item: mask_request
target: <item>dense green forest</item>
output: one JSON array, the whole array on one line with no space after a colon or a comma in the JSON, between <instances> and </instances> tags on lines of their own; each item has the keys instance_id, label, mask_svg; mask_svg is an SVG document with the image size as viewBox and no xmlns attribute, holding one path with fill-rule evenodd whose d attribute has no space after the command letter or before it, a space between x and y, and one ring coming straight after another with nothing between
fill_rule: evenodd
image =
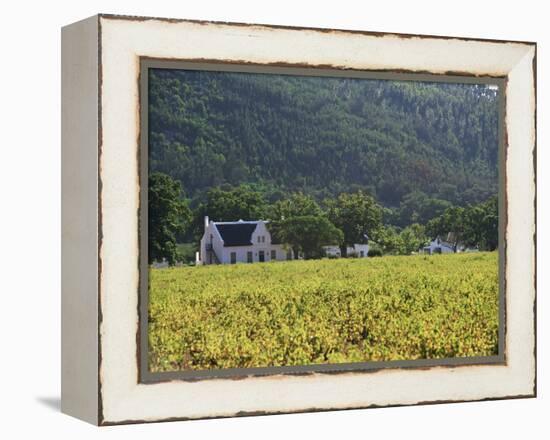
<instances>
[{"instance_id":1,"label":"dense green forest","mask_svg":"<svg viewBox=\"0 0 550 440\"><path fill-rule=\"evenodd\" d=\"M180 182L192 206L203 200L208 189L216 186L250 184L263 193L270 202L289 192L302 192L320 200L348 191L365 190L386 207L405 208L388 219L399 227L411 223L411 205L434 205L440 212L452 204L461 206L484 201L497 192L498 110L496 89L483 85L373 80L175 70L151 69L150 74L149 99L149 132L150 170L166 173Z\"/></svg>"}]
</instances>

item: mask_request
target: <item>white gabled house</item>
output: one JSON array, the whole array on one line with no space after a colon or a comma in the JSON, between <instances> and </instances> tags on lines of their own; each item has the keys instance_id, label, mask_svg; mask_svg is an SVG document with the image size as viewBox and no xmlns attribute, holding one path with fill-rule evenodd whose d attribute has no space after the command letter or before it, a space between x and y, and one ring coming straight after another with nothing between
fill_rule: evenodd
<instances>
[{"instance_id":1,"label":"white gabled house","mask_svg":"<svg viewBox=\"0 0 550 440\"><path fill-rule=\"evenodd\" d=\"M247 263L289 260L293 259L292 251L281 244L272 243L271 235L266 226L267 222L262 220L252 221L218 222L212 221L206 216L204 220L204 233L200 243L200 249L197 253L196 260L196 265Z\"/></svg>"},{"instance_id":2,"label":"white gabled house","mask_svg":"<svg viewBox=\"0 0 550 440\"><path fill-rule=\"evenodd\" d=\"M422 248L422 253L431 255L434 254L438 254L455 253L454 245L445 241L441 240L440 237L437 237L427 245Z\"/></svg>"},{"instance_id":3,"label":"white gabled house","mask_svg":"<svg viewBox=\"0 0 550 440\"><path fill-rule=\"evenodd\" d=\"M456 235L450 231L443 240L439 235L427 245L422 248L421 251L422 253L431 255L434 254L460 253L463 252L475 252L479 251L479 247L473 247L467 246L463 243L459 241L456 241Z\"/></svg>"}]
</instances>

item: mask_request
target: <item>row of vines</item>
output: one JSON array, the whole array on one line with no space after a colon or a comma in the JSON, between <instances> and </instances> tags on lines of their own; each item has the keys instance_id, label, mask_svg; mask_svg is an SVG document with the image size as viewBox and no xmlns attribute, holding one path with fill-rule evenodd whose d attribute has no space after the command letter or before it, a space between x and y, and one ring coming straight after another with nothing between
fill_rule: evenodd
<instances>
[{"instance_id":1,"label":"row of vines","mask_svg":"<svg viewBox=\"0 0 550 440\"><path fill-rule=\"evenodd\" d=\"M413 256L358 259L320 260L155 269L150 270L149 319L149 366L151 371L166 371L301 365L312 364L495 355L498 349L498 252L431 256Z\"/></svg>"}]
</instances>

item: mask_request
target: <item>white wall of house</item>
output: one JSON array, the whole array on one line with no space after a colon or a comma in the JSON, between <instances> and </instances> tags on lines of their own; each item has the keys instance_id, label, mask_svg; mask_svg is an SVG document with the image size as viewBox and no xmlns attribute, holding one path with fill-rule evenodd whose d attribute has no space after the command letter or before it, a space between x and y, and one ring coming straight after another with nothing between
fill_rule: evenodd
<instances>
[{"instance_id":1,"label":"white wall of house","mask_svg":"<svg viewBox=\"0 0 550 440\"><path fill-rule=\"evenodd\" d=\"M256 228L252 234L251 238L252 246L255 250L264 250L271 245L271 236L264 222L258 222Z\"/></svg>"},{"instance_id":2,"label":"white wall of house","mask_svg":"<svg viewBox=\"0 0 550 440\"><path fill-rule=\"evenodd\" d=\"M436 238L436 239L432 241L429 245L423 247L422 252L428 254L443 254L454 253L454 249L451 245L440 240L440 239Z\"/></svg>"},{"instance_id":3,"label":"white wall of house","mask_svg":"<svg viewBox=\"0 0 550 440\"><path fill-rule=\"evenodd\" d=\"M369 246L368 244L355 244L354 243L353 248L348 248L347 253L348 251L348 255L350 255L354 254L358 257L361 258L365 258L368 256Z\"/></svg>"},{"instance_id":4,"label":"white wall of house","mask_svg":"<svg viewBox=\"0 0 550 440\"><path fill-rule=\"evenodd\" d=\"M455 251L454 241L456 240L456 234L451 232L450 232L445 235L446 238L442 239L439 236L437 237L427 245L420 250L421 252L430 254L439 253L454 253ZM458 242L456 246L456 253L469 252L479 252L479 246L468 246L461 242Z\"/></svg>"},{"instance_id":5,"label":"white wall of house","mask_svg":"<svg viewBox=\"0 0 550 440\"><path fill-rule=\"evenodd\" d=\"M200 264L215 264L215 261L210 262L208 259L207 244L211 243L214 252L217 257L220 261L223 254L223 250L224 248L223 241L218 231L213 222L208 219L208 217L205 217L205 228L203 236L200 242Z\"/></svg>"},{"instance_id":6,"label":"white wall of house","mask_svg":"<svg viewBox=\"0 0 550 440\"><path fill-rule=\"evenodd\" d=\"M259 249L252 246L234 246L230 247L225 247L223 251L222 258L222 264L232 264L231 255L233 252L235 255L235 263L246 263L248 260L247 253L252 251L252 262L256 262L259 261Z\"/></svg>"},{"instance_id":7,"label":"white wall of house","mask_svg":"<svg viewBox=\"0 0 550 440\"><path fill-rule=\"evenodd\" d=\"M251 262L256 263L261 261L261 254L263 251L263 262L278 261L283 261L287 260L287 250L281 245L268 245L256 244L249 246L235 246L225 247L221 258L223 264L242 263L247 263ZM275 254L275 259L272 258L272 250ZM251 254L251 261L249 259L249 251ZM232 260L232 254L234 254L234 260Z\"/></svg>"},{"instance_id":8,"label":"white wall of house","mask_svg":"<svg viewBox=\"0 0 550 440\"><path fill-rule=\"evenodd\" d=\"M352 246L347 246L347 256L356 256L360 258L365 258L368 256L369 244L355 244ZM341 251L339 246L329 245L331 246L324 246L323 248L327 256L332 257L341 257Z\"/></svg>"},{"instance_id":9,"label":"white wall of house","mask_svg":"<svg viewBox=\"0 0 550 440\"><path fill-rule=\"evenodd\" d=\"M276 255L275 261L282 261L291 260L294 258L292 250L288 247L284 245L278 244L272 244L271 246L271 250L276 252L275 256ZM270 253L270 260L273 261L273 258L271 258L271 251Z\"/></svg>"}]
</instances>

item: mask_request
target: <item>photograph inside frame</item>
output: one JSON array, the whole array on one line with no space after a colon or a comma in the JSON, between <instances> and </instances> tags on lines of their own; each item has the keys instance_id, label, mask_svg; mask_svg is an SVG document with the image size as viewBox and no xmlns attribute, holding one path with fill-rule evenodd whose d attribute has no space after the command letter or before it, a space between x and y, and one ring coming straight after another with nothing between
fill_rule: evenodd
<instances>
[{"instance_id":1,"label":"photograph inside frame","mask_svg":"<svg viewBox=\"0 0 550 440\"><path fill-rule=\"evenodd\" d=\"M261 73L148 66L146 78L146 199L146 261L147 273L146 360L148 372L157 373L262 368L484 358L503 356L502 315L502 113L503 91L500 82L487 78L482 81L393 79L285 73Z\"/></svg>"}]
</instances>

